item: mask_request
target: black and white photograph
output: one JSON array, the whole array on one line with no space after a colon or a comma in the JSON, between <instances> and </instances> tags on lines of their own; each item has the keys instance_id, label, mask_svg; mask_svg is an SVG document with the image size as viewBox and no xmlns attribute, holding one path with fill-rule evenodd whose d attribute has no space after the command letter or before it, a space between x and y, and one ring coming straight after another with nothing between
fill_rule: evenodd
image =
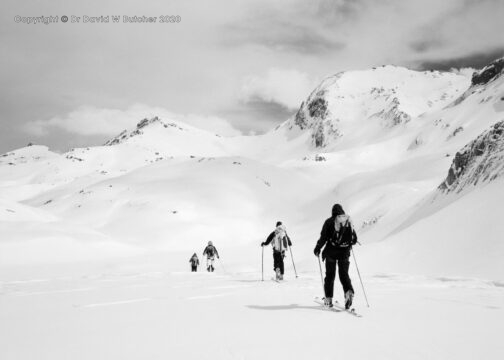
<instances>
[{"instance_id":1,"label":"black and white photograph","mask_svg":"<svg viewBox=\"0 0 504 360\"><path fill-rule=\"evenodd\" d=\"M0 13L0 360L336 360L495 360L504 358L504 5L504 0L48 0L1 0Z\"/></svg>"}]
</instances>

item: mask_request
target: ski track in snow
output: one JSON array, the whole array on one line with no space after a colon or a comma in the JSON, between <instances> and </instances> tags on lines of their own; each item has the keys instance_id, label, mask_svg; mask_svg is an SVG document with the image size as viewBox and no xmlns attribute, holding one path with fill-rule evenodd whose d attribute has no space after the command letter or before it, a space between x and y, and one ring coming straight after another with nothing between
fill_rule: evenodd
<instances>
[{"instance_id":1,"label":"ski track in snow","mask_svg":"<svg viewBox=\"0 0 504 360\"><path fill-rule=\"evenodd\" d=\"M137 299L132 299L124 300L109 302L97 303L82 305L81 305L75 307L86 308L92 308L108 306L122 305L136 303L148 301L153 300L150 298L141 298Z\"/></svg>"},{"instance_id":2,"label":"ski track in snow","mask_svg":"<svg viewBox=\"0 0 504 360\"><path fill-rule=\"evenodd\" d=\"M235 294L234 292L227 292L229 293L224 293L209 295L204 295L194 296L186 298L186 300L195 300L208 299L212 298L229 296Z\"/></svg>"}]
</instances>

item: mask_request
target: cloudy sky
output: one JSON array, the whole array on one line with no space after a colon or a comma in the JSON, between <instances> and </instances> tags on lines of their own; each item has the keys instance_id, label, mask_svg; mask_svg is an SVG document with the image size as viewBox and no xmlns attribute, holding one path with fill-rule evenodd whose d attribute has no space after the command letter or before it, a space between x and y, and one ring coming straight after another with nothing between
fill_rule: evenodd
<instances>
[{"instance_id":1,"label":"cloudy sky","mask_svg":"<svg viewBox=\"0 0 504 360\"><path fill-rule=\"evenodd\" d=\"M318 82L327 76L343 70L362 69L384 64L393 64L418 69L449 69L453 67L479 67L504 54L504 0L214 0L84 0L1 0L0 7L0 153L23 146L30 142L49 145L53 150L64 151L71 147L99 144L145 117L156 115L178 119L225 135L260 133L268 130L289 117ZM155 23L114 23L83 23L84 16L95 17L112 15L157 17ZM18 23L15 17L58 16L80 16L79 23L34 24ZM180 23L161 23L161 16L180 15Z\"/></svg>"}]
</instances>

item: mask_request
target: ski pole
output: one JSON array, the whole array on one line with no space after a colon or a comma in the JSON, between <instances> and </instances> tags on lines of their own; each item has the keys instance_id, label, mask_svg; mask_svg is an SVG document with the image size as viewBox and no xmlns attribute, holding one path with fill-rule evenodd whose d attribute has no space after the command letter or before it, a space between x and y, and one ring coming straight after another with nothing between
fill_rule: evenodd
<instances>
[{"instance_id":1,"label":"ski pole","mask_svg":"<svg viewBox=\"0 0 504 360\"><path fill-rule=\"evenodd\" d=\"M228 273L225 268L222 261L220 260L220 256L218 259L219 260L219 264L220 264L224 272L224 273L228 274Z\"/></svg>"},{"instance_id":2,"label":"ski pole","mask_svg":"<svg viewBox=\"0 0 504 360\"><path fill-rule=\"evenodd\" d=\"M322 272L322 268L320 258L320 256L317 256L318 260L320 273L322 285L323 291L325 295L325 290L323 278Z\"/></svg>"},{"instance_id":3,"label":"ski pole","mask_svg":"<svg viewBox=\"0 0 504 360\"><path fill-rule=\"evenodd\" d=\"M369 304L365 290L360 273L357 263L355 255L353 251L353 249L351 249L354 260L358 274L363 291L364 295L367 305L368 308L369 306Z\"/></svg>"},{"instance_id":4,"label":"ski pole","mask_svg":"<svg viewBox=\"0 0 504 360\"><path fill-rule=\"evenodd\" d=\"M261 263L262 271L262 281L264 281L264 246L260 246L262 247L262 259Z\"/></svg>"},{"instance_id":5,"label":"ski pole","mask_svg":"<svg viewBox=\"0 0 504 360\"><path fill-rule=\"evenodd\" d=\"M292 251L290 246L289 248L290 252L292 261L295 274L296 278L298 278L298 277L295 265L293 256Z\"/></svg>"}]
</instances>

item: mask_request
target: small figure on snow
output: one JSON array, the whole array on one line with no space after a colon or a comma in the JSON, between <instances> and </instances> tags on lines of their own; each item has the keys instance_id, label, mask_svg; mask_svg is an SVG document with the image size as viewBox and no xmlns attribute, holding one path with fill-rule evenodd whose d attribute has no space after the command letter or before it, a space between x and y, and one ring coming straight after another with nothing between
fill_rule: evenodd
<instances>
[{"instance_id":1,"label":"small figure on snow","mask_svg":"<svg viewBox=\"0 0 504 360\"><path fill-rule=\"evenodd\" d=\"M193 272L197 272L197 268L199 265L199 261L198 257L196 253L194 253L192 257L191 257L189 261L191 264L191 271Z\"/></svg>"},{"instance_id":2,"label":"small figure on snow","mask_svg":"<svg viewBox=\"0 0 504 360\"><path fill-rule=\"evenodd\" d=\"M268 236L266 241L260 244L264 246L272 243L273 251L274 269L276 276L276 280L283 280L284 270L284 261L285 253L288 247L288 246L292 246L292 242L286 232L286 228L279 220L276 224L276 229Z\"/></svg>"},{"instance_id":3,"label":"small figure on snow","mask_svg":"<svg viewBox=\"0 0 504 360\"><path fill-rule=\"evenodd\" d=\"M213 266L215 258L216 256L219 260L219 255L217 249L213 245L212 241L209 241L207 247L204 249L203 254L203 258L206 254L207 258L207 271L209 272L213 272L215 268Z\"/></svg>"},{"instance_id":4,"label":"small figure on snow","mask_svg":"<svg viewBox=\"0 0 504 360\"><path fill-rule=\"evenodd\" d=\"M323 247L322 256L322 260L325 261L326 273L324 282L325 300L325 305L331 307L333 306L332 302L336 269L337 264L339 277L345 296L345 308L349 309L352 304L354 294L354 290L348 273L350 264L349 260L352 246L357 243L357 236L349 216L345 214L344 210L340 204L335 204L332 209L332 216L325 221L321 231L321 235L314 250L314 254L318 257Z\"/></svg>"}]
</instances>

